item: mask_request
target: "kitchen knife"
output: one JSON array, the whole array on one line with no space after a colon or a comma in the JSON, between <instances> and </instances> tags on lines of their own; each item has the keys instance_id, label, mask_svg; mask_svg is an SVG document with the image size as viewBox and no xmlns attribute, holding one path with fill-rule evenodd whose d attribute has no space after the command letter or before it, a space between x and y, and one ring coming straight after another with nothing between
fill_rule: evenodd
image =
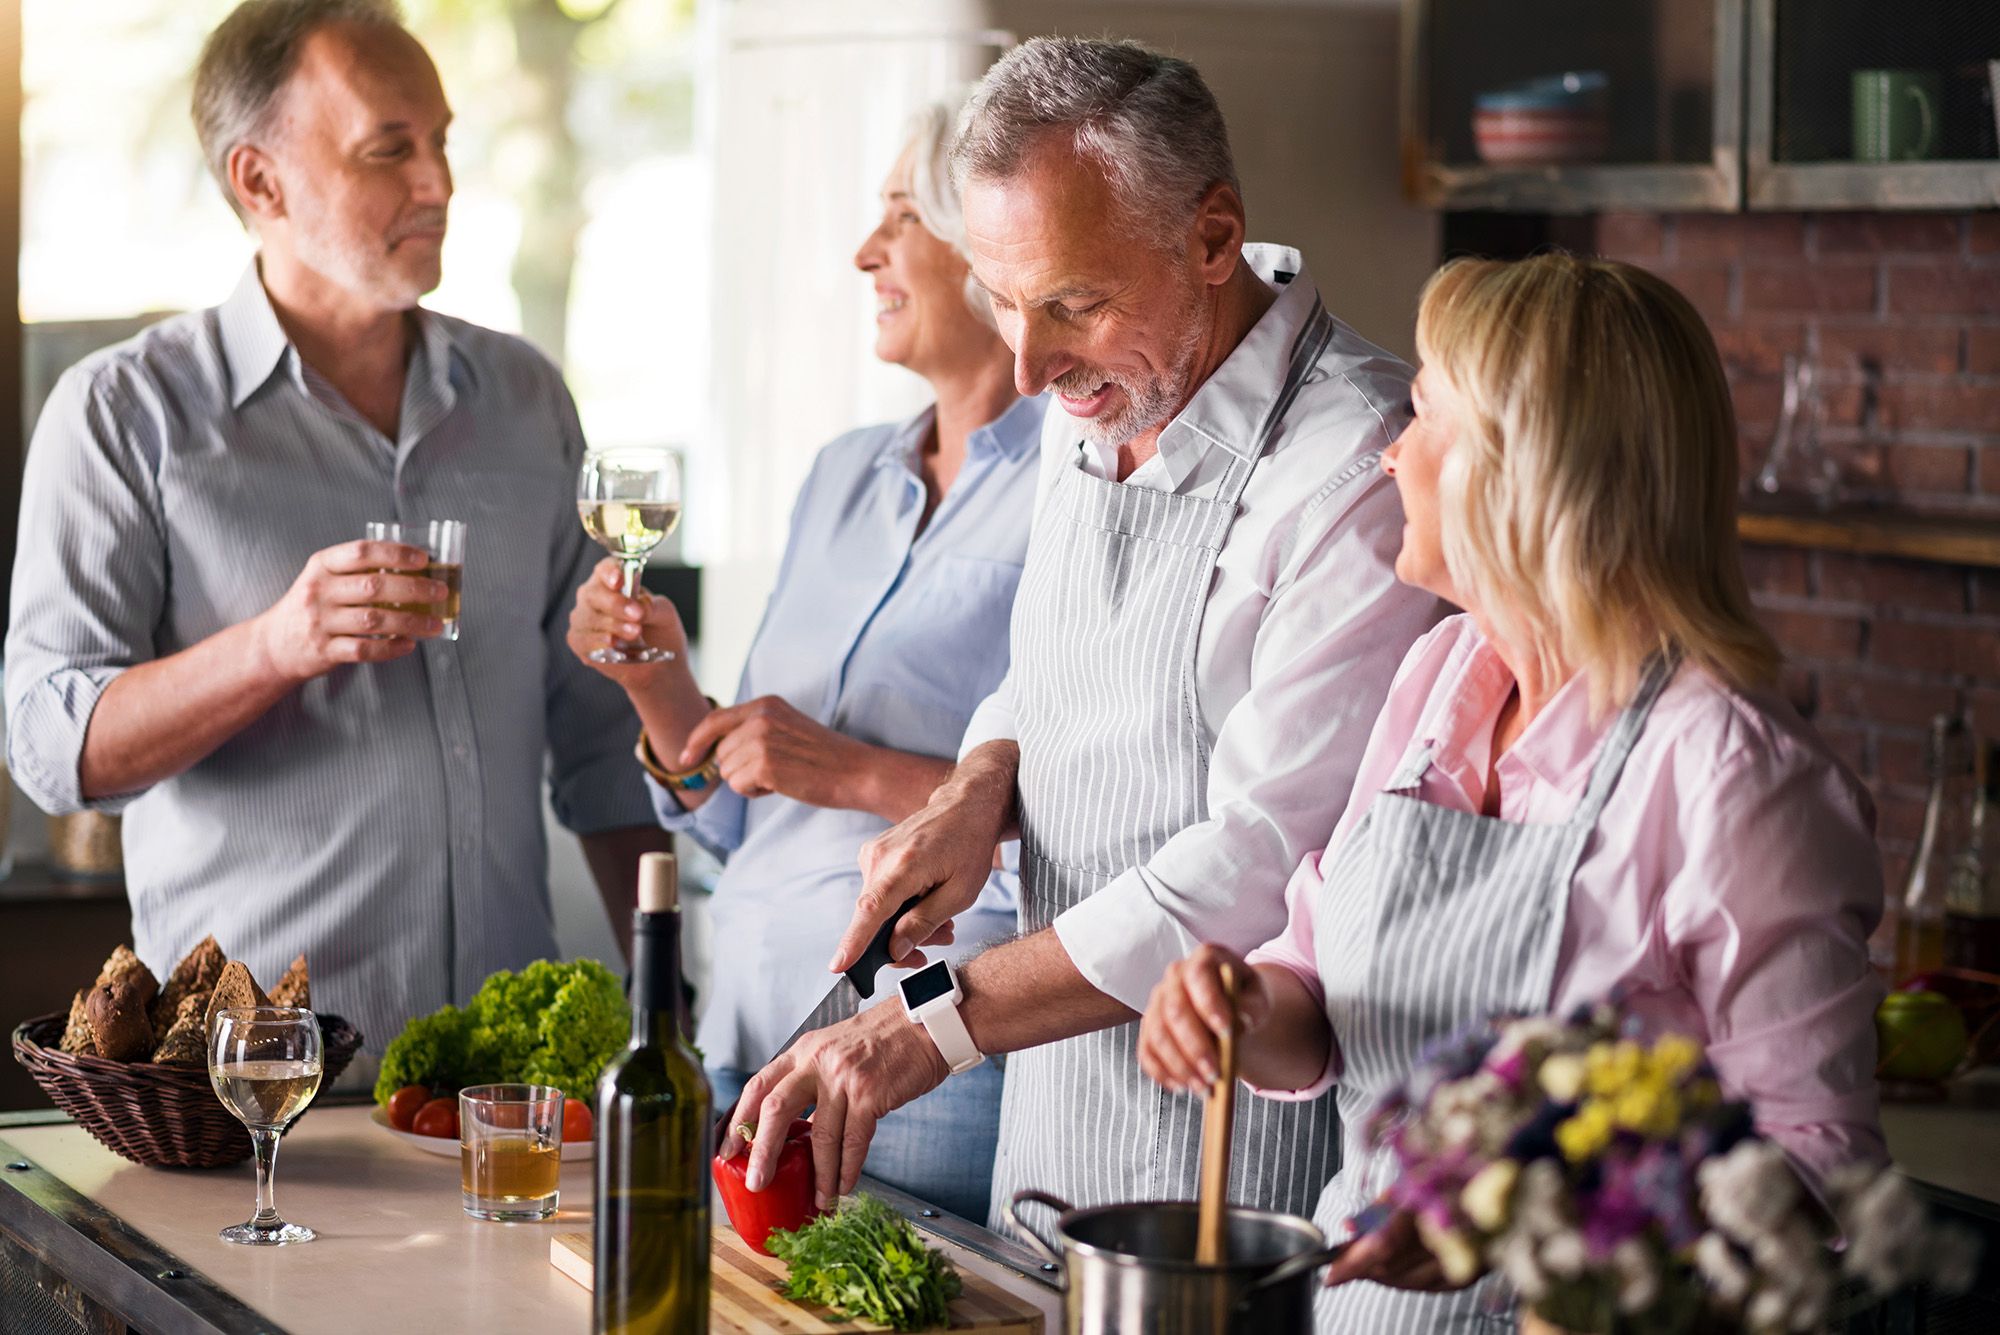
<instances>
[{"instance_id":1,"label":"kitchen knife","mask_svg":"<svg viewBox=\"0 0 2000 1335\"><path fill-rule=\"evenodd\" d=\"M780 1053L789 1049L806 1033L838 1023L857 1014L862 1002L873 998L876 975L881 968L894 963L890 953L890 939L896 927L920 896L903 902L877 931L856 963L837 977L829 990L780 1048Z\"/></svg>"}]
</instances>

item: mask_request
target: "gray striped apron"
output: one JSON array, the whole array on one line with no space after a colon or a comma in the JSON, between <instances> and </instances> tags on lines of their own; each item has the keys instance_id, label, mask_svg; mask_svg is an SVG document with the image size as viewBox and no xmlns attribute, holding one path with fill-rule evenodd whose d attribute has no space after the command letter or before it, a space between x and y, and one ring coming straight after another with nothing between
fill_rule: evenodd
<instances>
[{"instance_id":1,"label":"gray striped apron","mask_svg":"<svg viewBox=\"0 0 2000 1335\"><path fill-rule=\"evenodd\" d=\"M1438 806L1415 796L1432 757L1431 744L1413 742L1393 777L1334 854L1314 901L1316 954L1330 1022L1345 1063L1336 1090L1347 1139L1342 1172L1327 1187L1313 1218L1332 1238L1346 1234L1345 1220L1378 1198L1396 1174L1391 1152L1369 1150L1360 1140L1371 1110L1410 1074L1425 1046L1495 1013L1548 1010L1573 876L1605 804L1673 666L1656 658L1599 749L1584 793L1568 821L1529 825ZM1458 1293L1425 1295L1358 1281L1318 1294L1315 1326L1322 1335L1389 1335L1514 1329L1510 1298L1495 1277Z\"/></svg>"},{"instance_id":2,"label":"gray striped apron","mask_svg":"<svg viewBox=\"0 0 2000 1335\"><path fill-rule=\"evenodd\" d=\"M1021 928L1032 933L1130 868L1143 864L1173 835L1205 818L1209 748L1194 688L1197 637L1214 570L1246 483L1335 328L1318 302L1292 348L1281 391L1247 455L1232 459L1212 500L1120 484L1064 468L1037 518L1015 607L1012 668L1020 732ZM1196 1188L1202 1108L1198 1098L1163 1091L1144 1076L1136 1060L1137 1021L1009 1056L991 1210L994 1228L1005 1228L1000 1208L1021 1187L1044 1188L1080 1207L1128 1201L1193 1199ZM1333 1102L1282 1103L1253 1098L1239 1100L1231 1182L1231 1200L1304 1215L1338 1163L1339 1133ZM1255 892L1275 893L1290 869L1270 868Z\"/></svg>"}]
</instances>

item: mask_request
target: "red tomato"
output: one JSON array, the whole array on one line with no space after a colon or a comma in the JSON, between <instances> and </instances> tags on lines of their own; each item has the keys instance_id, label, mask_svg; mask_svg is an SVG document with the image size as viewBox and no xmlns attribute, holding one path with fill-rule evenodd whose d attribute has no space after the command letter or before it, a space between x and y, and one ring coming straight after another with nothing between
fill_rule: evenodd
<instances>
[{"instance_id":1,"label":"red tomato","mask_svg":"<svg viewBox=\"0 0 2000 1335\"><path fill-rule=\"evenodd\" d=\"M387 1116L392 1126L398 1130L409 1131L419 1109L431 1099L430 1091L422 1085L409 1085L397 1090L390 1098L387 1105Z\"/></svg>"},{"instance_id":2,"label":"red tomato","mask_svg":"<svg viewBox=\"0 0 2000 1335\"><path fill-rule=\"evenodd\" d=\"M592 1140L594 1133L594 1117L588 1105L581 1100L573 1098L566 1098L563 1105L562 1122L562 1141L567 1142L580 1142Z\"/></svg>"},{"instance_id":3,"label":"red tomato","mask_svg":"<svg viewBox=\"0 0 2000 1335\"><path fill-rule=\"evenodd\" d=\"M456 1099L434 1098L424 1104L417 1112L410 1128L415 1134L456 1139L460 1136L459 1118Z\"/></svg>"}]
</instances>

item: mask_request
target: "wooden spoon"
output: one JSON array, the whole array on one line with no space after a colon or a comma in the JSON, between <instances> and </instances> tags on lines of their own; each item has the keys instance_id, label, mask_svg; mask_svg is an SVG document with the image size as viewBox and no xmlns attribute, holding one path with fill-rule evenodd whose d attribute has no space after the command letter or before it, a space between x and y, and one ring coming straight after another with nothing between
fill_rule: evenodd
<instances>
[{"instance_id":1,"label":"wooden spoon","mask_svg":"<svg viewBox=\"0 0 2000 1335\"><path fill-rule=\"evenodd\" d=\"M1199 1186L1196 1262L1204 1266L1221 1266L1227 1263L1226 1218L1236 1077L1235 1018L1236 980L1233 965L1221 965L1221 980L1231 1008L1231 1022L1226 1032L1219 1037L1218 1072L1206 1098Z\"/></svg>"}]
</instances>

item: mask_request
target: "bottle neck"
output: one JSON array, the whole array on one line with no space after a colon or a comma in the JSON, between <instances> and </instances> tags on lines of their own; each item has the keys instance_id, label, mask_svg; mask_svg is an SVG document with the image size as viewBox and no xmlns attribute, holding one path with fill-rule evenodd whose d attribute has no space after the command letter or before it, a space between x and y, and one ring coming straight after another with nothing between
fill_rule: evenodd
<instances>
[{"instance_id":1,"label":"bottle neck","mask_svg":"<svg viewBox=\"0 0 2000 1335\"><path fill-rule=\"evenodd\" d=\"M634 914L634 948L631 993L633 1042L648 1045L670 1046L679 1036L683 997L680 972L680 914L676 912Z\"/></svg>"}]
</instances>

